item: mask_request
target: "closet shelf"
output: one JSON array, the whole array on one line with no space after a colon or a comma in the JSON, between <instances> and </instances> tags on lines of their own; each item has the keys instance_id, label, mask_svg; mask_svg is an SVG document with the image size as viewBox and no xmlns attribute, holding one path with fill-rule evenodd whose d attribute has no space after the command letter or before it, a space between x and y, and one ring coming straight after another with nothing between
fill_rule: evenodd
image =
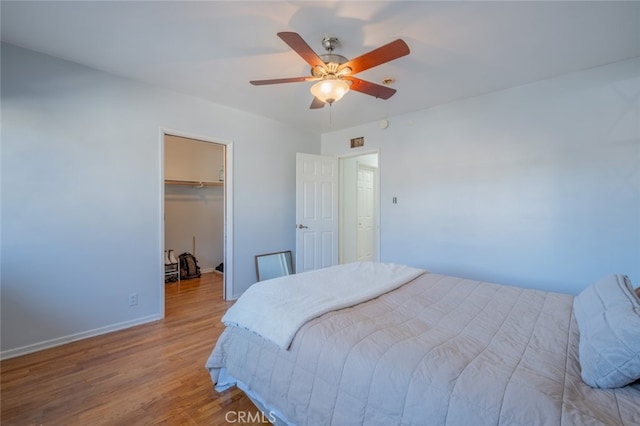
<instances>
[{"instance_id":1,"label":"closet shelf","mask_svg":"<svg viewBox=\"0 0 640 426\"><path fill-rule=\"evenodd\" d=\"M217 181L201 181L181 180L165 179L164 181L165 185L175 185L192 186L198 188L214 186L223 186L225 182Z\"/></svg>"}]
</instances>

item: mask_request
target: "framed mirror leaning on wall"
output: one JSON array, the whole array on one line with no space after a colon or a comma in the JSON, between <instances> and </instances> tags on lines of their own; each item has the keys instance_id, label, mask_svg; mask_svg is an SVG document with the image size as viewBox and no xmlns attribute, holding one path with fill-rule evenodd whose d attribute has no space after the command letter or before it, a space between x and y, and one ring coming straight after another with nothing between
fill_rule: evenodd
<instances>
[{"instance_id":1,"label":"framed mirror leaning on wall","mask_svg":"<svg viewBox=\"0 0 640 426\"><path fill-rule=\"evenodd\" d=\"M292 252L290 250L285 251L256 255L255 258L257 280L260 281L279 277L287 275L294 274L294 270L292 260Z\"/></svg>"}]
</instances>

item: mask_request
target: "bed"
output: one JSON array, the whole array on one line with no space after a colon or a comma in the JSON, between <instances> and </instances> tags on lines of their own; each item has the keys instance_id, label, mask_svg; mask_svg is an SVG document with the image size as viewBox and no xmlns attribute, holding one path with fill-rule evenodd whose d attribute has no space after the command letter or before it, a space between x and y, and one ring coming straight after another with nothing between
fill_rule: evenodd
<instances>
[{"instance_id":1,"label":"bed","mask_svg":"<svg viewBox=\"0 0 640 426\"><path fill-rule=\"evenodd\" d=\"M611 276L593 285L578 296L514 287L431 273L403 265L362 262L255 283L222 317L226 326L206 364L218 392L235 385L241 388L274 424L305 425L544 424L640 424L640 303L625 276ZM602 358L609 356L622 365L612 367ZM611 333L610 326L625 328L623 333ZM622 344L620 351L610 349ZM606 364L605 372L596 371Z\"/></svg>"}]
</instances>

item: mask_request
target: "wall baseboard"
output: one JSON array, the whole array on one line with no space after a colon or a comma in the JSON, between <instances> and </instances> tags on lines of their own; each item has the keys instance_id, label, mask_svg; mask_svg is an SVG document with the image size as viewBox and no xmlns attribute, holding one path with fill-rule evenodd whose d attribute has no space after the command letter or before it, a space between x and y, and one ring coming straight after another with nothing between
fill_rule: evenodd
<instances>
[{"instance_id":1,"label":"wall baseboard","mask_svg":"<svg viewBox=\"0 0 640 426\"><path fill-rule=\"evenodd\" d=\"M129 321L119 323L82 332L29 345L0 352L0 360L8 359L59 346L76 341L128 328L162 319L162 315L150 315L150 316L139 318Z\"/></svg>"}]
</instances>

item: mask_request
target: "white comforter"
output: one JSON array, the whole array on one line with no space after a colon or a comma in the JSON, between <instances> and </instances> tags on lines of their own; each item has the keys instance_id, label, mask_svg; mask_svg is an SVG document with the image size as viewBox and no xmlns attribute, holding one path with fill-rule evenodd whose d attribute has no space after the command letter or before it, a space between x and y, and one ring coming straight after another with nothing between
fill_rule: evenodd
<instances>
[{"instance_id":1,"label":"white comforter","mask_svg":"<svg viewBox=\"0 0 640 426\"><path fill-rule=\"evenodd\" d=\"M398 287L426 272L425 270L390 263L356 262L334 267L259 282L251 286L223 316L222 321L226 326L234 326L246 329L276 344L284 349L288 348L295 334L302 325L310 320L330 311L349 307L377 297Z\"/></svg>"}]
</instances>

